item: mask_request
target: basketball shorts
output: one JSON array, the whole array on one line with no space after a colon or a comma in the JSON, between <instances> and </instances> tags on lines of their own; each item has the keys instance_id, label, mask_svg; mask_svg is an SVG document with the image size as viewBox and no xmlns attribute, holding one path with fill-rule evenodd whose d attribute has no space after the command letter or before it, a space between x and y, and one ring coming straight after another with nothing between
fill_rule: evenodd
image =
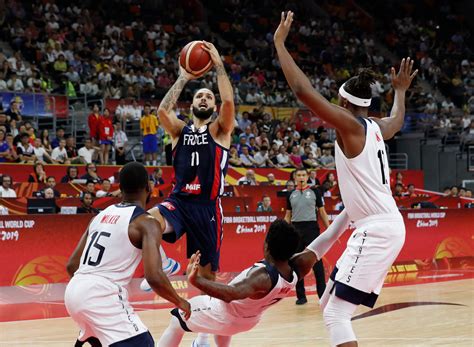
<instances>
[{"instance_id":1,"label":"basketball shorts","mask_svg":"<svg viewBox=\"0 0 474 347\"><path fill-rule=\"evenodd\" d=\"M223 336L231 336L243 332L248 331L258 324L260 317L245 318L232 315L227 309L227 304L221 300L205 295L199 295L188 300L191 306L191 316L186 322L184 319L184 312L176 308L171 311L171 314L178 318L181 326L186 332L206 333Z\"/></svg>"},{"instance_id":2,"label":"basketball shorts","mask_svg":"<svg viewBox=\"0 0 474 347\"><path fill-rule=\"evenodd\" d=\"M161 213L168 223L172 226L173 232L163 234L163 240L168 242L173 243L187 233L187 257L190 258L198 249L201 253L200 265L204 266L210 263L212 271L217 271L219 266L220 249L223 235L223 227L222 222L223 218L220 200L206 202L193 202L171 196L157 206Z\"/></svg>"},{"instance_id":3,"label":"basketball shorts","mask_svg":"<svg viewBox=\"0 0 474 347\"><path fill-rule=\"evenodd\" d=\"M327 288L327 290L335 291L335 296L357 305L361 304L370 307L374 306L382 287L387 273L403 246L405 239L405 226L401 214L386 214L370 216L355 222L356 228L348 240L346 249L337 262L335 268L330 277L335 283L333 288Z\"/></svg>"},{"instance_id":4,"label":"basketball shorts","mask_svg":"<svg viewBox=\"0 0 474 347\"><path fill-rule=\"evenodd\" d=\"M146 327L135 313L128 301L128 293L126 289L100 276L92 275L75 275L68 284L65 293L65 304L68 312L73 320L79 325L80 329L78 340L83 341L92 336L98 338L103 346L108 346L115 343L124 341L148 331Z\"/></svg>"},{"instance_id":5,"label":"basketball shorts","mask_svg":"<svg viewBox=\"0 0 474 347\"><path fill-rule=\"evenodd\" d=\"M143 138L143 152L146 154L152 154L157 152L158 150L158 145L156 135L152 134L148 134L150 135L145 135Z\"/></svg>"}]
</instances>

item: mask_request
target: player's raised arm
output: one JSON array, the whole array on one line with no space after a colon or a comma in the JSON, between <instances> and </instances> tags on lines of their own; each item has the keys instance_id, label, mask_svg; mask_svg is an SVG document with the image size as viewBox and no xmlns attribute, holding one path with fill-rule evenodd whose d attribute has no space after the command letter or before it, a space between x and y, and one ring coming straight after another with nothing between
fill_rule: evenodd
<instances>
[{"instance_id":1,"label":"player's raised arm","mask_svg":"<svg viewBox=\"0 0 474 347\"><path fill-rule=\"evenodd\" d=\"M323 257L332 246L347 229L350 223L346 210L343 210L334 220L328 228L301 252L294 255L290 261L298 275L299 278L302 278L310 272L315 263Z\"/></svg>"},{"instance_id":2,"label":"player's raised arm","mask_svg":"<svg viewBox=\"0 0 474 347\"><path fill-rule=\"evenodd\" d=\"M164 273L162 269L162 262L159 250L161 239L161 234L158 221L153 217L149 215L145 215L142 217L137 218L135 222L130 224L129 228L135 228L137 233L141 236L141 240L145 277L148 283L155 292L165 299L171 302L186 313L186 318L189 318L190 314L190 306L188 302L180 297L173 288L168 278Z\"/></svg>"},{"instance_id":3,"label":"player's raised arm","mask_svg":"<svg viewBox=\"0 0 474 347\"><path fill-rule=\"evenodd\" d=\"M235 111L233 89L226 72L221 58L217 50L213 44L205 41L203 41L204 45L203 49L209 53L217 73L217 80L219 92L222 103L217 121L222 132L229 135L233 130L235 126Z\"/></svg>"},{"instance_id":4,"label":"player's raised arm","mask_svg":"<svg viewBox=\"0 0 474 347\"><path fill-rule=\"evenodd\" d=\"M360 128L363 132L362 126L348 111L341 107L332 104L328 101L312 87L311 82L304 73L297 65L285 46L285 41L290 30L294 14L290 11L285 15L282 11L281 18L281 22L274 35L274 42L281 66L288 83L290 87L297 97L319 117L331 124L342 132L350 132Z\"/></svg>"},{"instance_id":5,"label":"player's raised arm","mask_svg":"<svg viewBox=\"0 0 474 347\"><path fill-rule=\"evenodd\" d=\"M173 109L182 91L189 80L194 79L194 76L188 73L180 66L180 73L177 79L173 85L166 94L159 106L158 111L159 118L162 125L166 132L168 132L173 139L179 137L182 129L186 125L182 120L178 119Z\"/></svg>"},{"instance_id":6,"label":"player's raised arm","mask_svg":"<svg viewBox=\"0 0 474 347\"><path fill-rule=\"evenodd\" d=\"M370 118L376 121L380 128L384 139L386 140L392 138L403 127L405 115L405 95L418 71L416 70L412 72L414 63L414 61L410 57L402 59L398 73L397 74L394 67L391 68L391 76L392 86L395 92L394 101L390 116L382 119L374 118Z\"/></svg>"},{"instance_id":7,"label":"player's raised arm","mask_svg":"<svg viewBox=\"0 0 474 347\"><path fill-rule=\"evenodd\" d=\"M199 264L200 256L199 251L191 257L187 271L188 281L194 286L210 296L217 298L226 302L230 302L236 300L240 300L251 297L260 296L258 295L265 296L272 289L272 283L268 272L263 268L253 271L245 278L241 281L230 285L214 282L198 275Z\"/></svg>"}]
</instances>

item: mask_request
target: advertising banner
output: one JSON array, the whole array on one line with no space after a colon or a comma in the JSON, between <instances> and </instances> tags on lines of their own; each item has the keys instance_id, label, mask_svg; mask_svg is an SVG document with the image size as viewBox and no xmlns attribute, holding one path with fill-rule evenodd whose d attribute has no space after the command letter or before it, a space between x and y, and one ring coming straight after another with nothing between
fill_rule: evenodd
<instances>
[{"instance_id":1,"label":"advertising banner","mask_svg":"<svg viewBox=\"0 0 474 347\"><path fill-rule=\"evenodd\" d=\"M60 118L66 117L68 114L68 100L66 96L60 96L41 94L29 93L0 92L0 99L4 110L9 110L11 102L16 101L19 105L22 115L30 116L49 117L55 115Z\"/></svg>"},{"instance_id":2,"label":"advertising banner","mask_svg":"<svg viewBox=\"0 0 474 347\"><path fill-rule=\"evenodd\" d=\"M49 215L39 216L0 216L0 263L2 267L0 274L0 286L39 284L62 282L68 282L68 277L65 268L66 263L92 217L91 215L58 215L53 218ZM405 244L391 272L407 272L428 268L440 261L447 267L473 267L474 247L472 240L474 236L474 210L469 209L429 211L411 210L402 212L407 230ZM265 236L272 221L284 215L280 213L229 213L224 218L224 238L221 250L220 272L236 272L263 258L263 247ZM329 273L345 247L351 231L347 231L324 257L326 272ZM174 244L162 243L169 256L181 262L183 268L187 265L185 236ZM137 271L136 276L143 276L141 266Z\"/></svg>"}]
</instances>

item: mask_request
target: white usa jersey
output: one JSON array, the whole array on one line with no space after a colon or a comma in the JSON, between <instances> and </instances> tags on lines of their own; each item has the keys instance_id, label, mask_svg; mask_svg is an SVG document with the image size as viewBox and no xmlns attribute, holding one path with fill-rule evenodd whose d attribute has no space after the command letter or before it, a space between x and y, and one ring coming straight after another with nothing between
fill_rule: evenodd
<instances>
[{"instance_id":1,"label":"white usa jersey","mask_svg":"<svg viewBox=\"0 0 474 347\"><path fill-rule=\"evenodd\" d=\"M282 277L276 268L264 261L253 264L253 266L243 271L228 284L230 285L239 281L247 277L248 273L255 268L266 268L271 278L273 287L269 293L265 297L258 299L252 299L248 298L240 300L232 301L226 305L228 310L235 316L238 316L244 318L259 318L267 308L275 304L288 295L290 291L294 290L297 282L298 281L297 274L293 271L291 283L289 282Z\"/></svg>"},{"instance_id":2,"label":"white usa jersey","mask_svg":"<svg viewBox=\"0 0 474 347\"><path fill-rule=\"evenodd\" d=\"M366 130L365 144L361 153L357 156L353 158L347 158L336 141L335 146L335 158L336 168L342 200L349 216L351 220L356 221L372 215L383 214L399 214L399 212L390 188L389 165L385 145L381 131L377 123L367 118L358 117L360 121L364 123Z\"/></svg>"},{"instance_id":3,"label":"white usa jersey","mask_svg":"<svg viewBox=\"0 0 474 347\"><path fill-rule=\"evenodd\" d=\"M142 257L142 250L135 247L131 242L129 238L128 230L130 222L137 217L146 213L142 208L135 205L125 204L116 204L108 207L103 211L97 215L89 225L88 234L86 245L81 256L80 265L75 274L91 274L101 276L110 280L122 286L129 283Z\"/></svg>"}]
</instances>

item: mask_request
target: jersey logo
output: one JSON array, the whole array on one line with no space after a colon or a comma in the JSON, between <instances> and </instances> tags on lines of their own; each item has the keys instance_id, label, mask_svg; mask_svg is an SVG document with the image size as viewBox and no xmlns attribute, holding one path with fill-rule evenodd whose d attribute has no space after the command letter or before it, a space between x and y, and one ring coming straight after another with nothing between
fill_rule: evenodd
<instances>
[{"instance_id":1,"label":"jersey logo","mask_svg":"<svg viewBox=\"0 0 474 347\"><path fill-rule=\"evenodd\" d=\"M186 183L183 189L182 188L182 192L185 192L189 194L193 194L197 195L201 194L201 185L197 176L191 183Z\"/></svg>"},{"instance_id":2,"label":"jersey logo","mask_svg":"<svg viewBox=\"0 0 474 347\"><path fill-rule=\"evenodd\" d=\"M379 136L378 131L376 134L375 132L377 142L383 141L382 140Z\"/></svg>"},{"instance_id":3,"label":"jersey logo","mask_svg":"<svg viewBox=\"0 0 474 347\"><path fill-rule=\"evenodd\" d=\"M174 205L171 203L167 201L163 202L159 205L165 206L164 207L171 211L174 211L176 209Z\"/></svg>"}]
</instances>

